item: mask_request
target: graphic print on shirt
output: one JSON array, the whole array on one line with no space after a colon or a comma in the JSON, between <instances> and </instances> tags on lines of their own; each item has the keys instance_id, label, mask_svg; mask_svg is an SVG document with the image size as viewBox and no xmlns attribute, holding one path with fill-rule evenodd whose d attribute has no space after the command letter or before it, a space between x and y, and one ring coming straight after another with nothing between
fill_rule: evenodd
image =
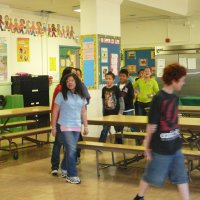
<instances>
[{"instance_id":1,"label":"graphic print on shirt","mask_svg":"<svg viewBox=\"0 0 200 200\"><path fill-rule=\"evenodd\" d=\"M162 102L162 109L160 121L160 131L161 131L160 135L160 139L163 141L168 141L176 139L178 137L180 137L180 133L178 127L177 120L178 122L177 114L178 116L178 109L176 104L176 100L175 98L173 99L167 99Z\"/></svg>"},{"instance_id":2,"label":"graphic print on shirt","mask_svg":"<svg viewBox=\"0 0 200 200\"><path fill-rule=\"evenodd\" d=\"M114 110L117 104L117 99L113 91L105 91L105 109L110 110Z\"/></svg>"},{"instance_id":3,"label":"graphic print on shirt","mask_svg":"<svg viewBox=\"0 0 200 200\"><path fill-rule=\"evenodd\" d=\"M121 96L124 97L125 97L128 92L128 88L126 87L124 87L121 91Z\"/></svg>"}]
</instances>

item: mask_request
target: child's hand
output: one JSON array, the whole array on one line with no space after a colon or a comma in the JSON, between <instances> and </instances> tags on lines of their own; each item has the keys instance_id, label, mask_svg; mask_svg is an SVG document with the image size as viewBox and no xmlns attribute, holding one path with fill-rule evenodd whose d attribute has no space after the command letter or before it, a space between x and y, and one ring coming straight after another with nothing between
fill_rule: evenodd
<instances>
[{"instance_id":1,"label":"child's hand","mask_svg":"<svg viewBox=\"0 0 200 200\"><path fill-rule=\"evenodd\" d=\"M83 135L88 135L89 131L88 132L88 127L84 127Z\"/></svg>"},{"instance_id":2,"label":"child's hand","mask_svg":"<svg viewBox=\"0 0 200 200\"><path fill-rule=\"evenodd\" d=\"M56 128L53 128L52 130L52 134L55 138L56 134Z\"/></svg>"},{"instance_id":3,"label":"child's hand","mask_svg":"<svg viewBox=\"0 0 200 200\"><path fill-rule=\"evenodd\" d=\"M146 149L145 152L146 159L149 161L152 160L152 156L151 149Z\"/></svg>"}]
</instances>

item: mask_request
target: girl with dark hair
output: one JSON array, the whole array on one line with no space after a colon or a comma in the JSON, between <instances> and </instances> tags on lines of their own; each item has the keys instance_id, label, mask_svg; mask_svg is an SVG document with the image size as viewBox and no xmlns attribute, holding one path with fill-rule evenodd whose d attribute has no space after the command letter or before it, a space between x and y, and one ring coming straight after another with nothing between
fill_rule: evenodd
<instances>
[{"instance_id":1,"label":"girl with dark hair","mask_svg":"<svg viewBox=\"0 0 200 200\"><path fill-rule=\"evenodd\" d=\"M52 118L52 134L56 136L56 125L57 123L60 127L62 138L64 144L65 152L66 168L67 170L66 181L73 184L80 184L80 179L78 176L76 165L77 143L80 135L81 129L81 118L83 123L84 129L83 134L86 135L88 134L87 119L87 114L85 106L86 102L84 93L82 88L82 84L79 78L74 74L69 74L64 77L62 83L62 91L58 93L55 100Z\"/></svg>"},{"instance_id":2,"label":"girl with dark hair","mask_svg":"<svg viewBox=\"0 0 200 200\"><path fill-rule=\"evenodd\" d=\"M57 124L57 134L55 136L55 141L53 147L51 159L51 173L53 176L57 176L58 175L58 171L60 162L60 151L63 144L62 140L60 139L61 135L60 137L61 134L59 126ZM65 76L65 75L73 73L77 72L76 71L74 68L70 67L66 67L63 71L62 74L62 78L61 76L60 82L56 87L53 93L52 100L51 108L51 112L53 112L54 102L56 97L59 92L61 92L62 88L62 81ZM66 170L65 161L63 160L61 164L61 176L65 178L66 176Z\"/></svg>"}]
</instances>

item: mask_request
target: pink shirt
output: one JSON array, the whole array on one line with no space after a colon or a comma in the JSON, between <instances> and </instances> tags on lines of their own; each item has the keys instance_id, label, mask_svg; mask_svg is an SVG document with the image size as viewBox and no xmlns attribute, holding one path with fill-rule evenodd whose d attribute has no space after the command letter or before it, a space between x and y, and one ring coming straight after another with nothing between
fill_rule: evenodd
<instances>
[{"instance_id":1,"label":"pink shirt","mask_svg":"<svg viewBox=\"0 0 200 200\"><path fill-rule=\"evenodd\" d=\"M65 131L73 131L80 132L81 130L81 128L79 127L70 127L62 126L61 124L60 128L62 132Z\"/></svg>"}]
</instances>

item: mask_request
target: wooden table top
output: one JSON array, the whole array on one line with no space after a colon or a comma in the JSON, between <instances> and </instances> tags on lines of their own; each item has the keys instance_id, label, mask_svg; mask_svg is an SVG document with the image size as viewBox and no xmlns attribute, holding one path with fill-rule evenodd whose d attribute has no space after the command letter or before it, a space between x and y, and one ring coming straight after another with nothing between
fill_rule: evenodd
<instances>
[{"instance_id":1,"label":"wooden table top","mask_svg":"<svg viewBox=\"0 0 200 200\"><path fill-rule=\"evenodd\" d=\"M99 117L95 119L88 119L88 124L97 125L122 125L129 126L135 124L141 124L143 125L147 123L147 117L145 116L135 116L119 115L108 115L110 116L105 116Z\"/></svg>"},{"instance_id":2,"label":"wooden table top","mask_svg":"<svg viewBox=\"0 0 200 200\"><path fill-rule=\"evenodd\" d=\"M142 127L144 128L146 126L147 122L147 116L136 116L118 115L108 115L110 116L105 116L99 117L95 119L88 119L88 124L95 125L118 125L131 126L135 126L139 128ZM185 130L188 129L196 130L200 130L200 118L184 117L179 117L179 124L180 128Z\"/></svg>"},{"instance_id":3,"label":"wooden table top","mask_svg":"<svg viewBox=\"0 0 200 200\"><path fill-rule=\"evenodd\" d=\"M197 113L195 114L199 113L200 115L200 106L178 106L179 112L183 114L190 114Z\"/></svg>"},{"instance_id":4,"label":"wooden table top","mask_svg":"<svg viewBox=\"0 0 200 200\"><path fill-rule=\"evenodd\" d=\"M50 113L51 110L50 107L46 106L33 106L35 107L30 107L16 108L10 109L0 110L0 118L6 118L13 117L26 116L38 114L41 114Z\"/></svg>"}]
</instances>

